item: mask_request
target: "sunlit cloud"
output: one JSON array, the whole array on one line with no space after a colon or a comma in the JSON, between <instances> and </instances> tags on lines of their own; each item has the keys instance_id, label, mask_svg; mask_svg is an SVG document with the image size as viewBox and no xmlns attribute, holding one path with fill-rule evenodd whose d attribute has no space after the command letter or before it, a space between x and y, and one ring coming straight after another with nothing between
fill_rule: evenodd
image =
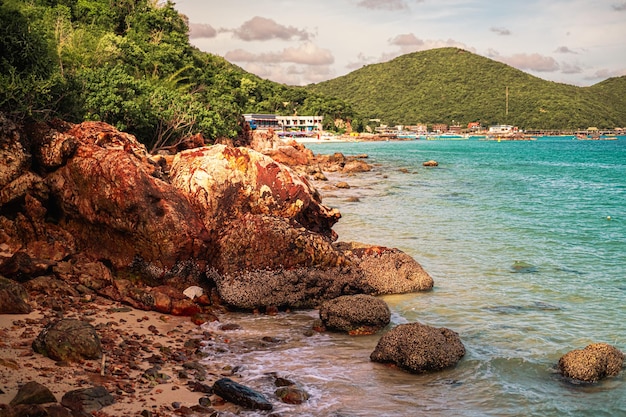
<instances>
[{"instance_id":1,"label":"sunlit cloud","mask_svg":"<svg viewBox=\"0 0 626 417\"><path fill-rule=\"evenodd\" d=\"M283 63L287 62L299 64L312 65L329 65L334 63L334 57L329 50L320 48L309 42L296 47L290 47L277 52L271 52L255 53L240 49L227 52L223 58L233 62L252 62L275 63Z\"/></svg>"},{"instance_id":2,"label":"sunlit cloud","mask_svg":"<svg viewBox=\"0 0 626 417\"><path fill-rule=\"evenodd\" d=\"M356 4L360 7L368 9L377 10L388 10L392 11L399 10L407 10L409 7L406 1L402 0L362 0Z\"/></svg>"},{"instance_id":3,"label":"sunlit cloud","mask_svg":"<svg viewBox=\"0 0 626 417\"><path fill-rule=\"evenodd\" d=\"M271 19L257 16L242 24L239 28L232 30L234 36L239 39L246 41L263 41L275 39L290 40L294 38L304 41L309 40L312 36L310 33L292 26L285 26L278 23Z\"/></svg>"},{"instance_id":4,"label":"sunlit cloud","mask_svg":"<svg viewBox=\"0 0 626 417\"><path fill-rule=\"evenodd\" d=\"M554 72L560 70L560 65L554 58L535 53L530 54L522 53L516 54L509 56L503 56L491 48L488 53L488 56L493 59L507 64L521 70L527 70L539 72Z\"/></svg>"},{"instance_id":5,"label":"sunlit cloud","mask_svg":"<svg viewBox=\"0 0 626 417\"><path fill-rule=\"evenodd\" d=\"M217 30L212 27L211 25L205 24L189 23L189 35L190 39L209 38L213 38L217 36Z\"/></svg>"}]
</instances>

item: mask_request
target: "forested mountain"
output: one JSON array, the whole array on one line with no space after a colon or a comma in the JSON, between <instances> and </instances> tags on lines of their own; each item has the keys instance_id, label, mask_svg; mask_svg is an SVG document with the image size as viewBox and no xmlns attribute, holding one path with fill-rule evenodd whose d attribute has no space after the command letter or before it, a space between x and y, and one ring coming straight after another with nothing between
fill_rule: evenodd
<instances>
[{"instance_id":1,"label":"forested mountain","mask_svg":"<svg viewBox=\"0 0 626 417\"><path fill-rule=\"evenodd\" d=\"M134 134L152 150L173 142L185 135L201 132L207 139L237 136L241 131L241 114L256 112L286 114L321 114L331 124L336 117L353 117L352 109L339 99L325 98L300 88L291 87L261 79L217 56L199 51L189 44L187 19L176 11L172 2L163 3L155 0L2 0L0 4L0 111L16 120L60 118L70 121L99 120L111 123L121 130Z\"/></svg>"},{"instance_id":2,"label":"forested mountain","mask_svg":"<svg viewBox=\"0 0 626 417\"><path fill-rule=\"evenodd\" d=\"M380 119L390 125L426 123L465 124L478 121L485 126L492 124L512 124L524 129L537 128L549 129L598 127L609 128L626 126L626 77L614 78L590 87L579 87L542 80L502 63L456 48L442 48L404 55L388 62L366 66L347 75L317 84L308 86L308 90L324 94L331 94L350 103L356 111L366 118ZM507 110L507 88L508 92L508 115Z\"/></svg>"}]
</instances>

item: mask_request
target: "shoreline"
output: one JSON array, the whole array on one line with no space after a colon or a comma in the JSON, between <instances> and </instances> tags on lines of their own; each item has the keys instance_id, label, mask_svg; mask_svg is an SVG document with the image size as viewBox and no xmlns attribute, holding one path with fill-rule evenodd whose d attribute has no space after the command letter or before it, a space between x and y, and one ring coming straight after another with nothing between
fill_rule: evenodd
<instances>
[{"instance_id":1,"label":"shoreline","mask_svg":"<svg viewBox=\"0 0 626 417\"><path fill-rule=\"evenodd\" d=\"M220 376L205 366L205 372L194 371L193 364L202 359L201 348L213 337L200 325L194 324L189 317L176 316L150 311L138 310L105 298L97 297L87 304L72 305L63 317L85 320L95 327L102 343L103 357L99 359L80 361L76 363L60 363L32 351L32 342L48 323L60 317L57 313L48 308L37 307L29 314L0 314L0 410L14 398L20 386L28 382L35 381L49 388L59 403L66 392L76 389L102 385L115 397L115 403L100 410L97 415L101 417L138 415L145 410L150 411L152 416L168 416L181 415L174 406L190 408L199 405L200 400L210 394L195 389L210 387ZM152 379L142 375L156 365L165 377ZM226 409L237 407L226 402L221 408ZM210 406L220 405L211 400Z\"/></svg>"}]
</instances>

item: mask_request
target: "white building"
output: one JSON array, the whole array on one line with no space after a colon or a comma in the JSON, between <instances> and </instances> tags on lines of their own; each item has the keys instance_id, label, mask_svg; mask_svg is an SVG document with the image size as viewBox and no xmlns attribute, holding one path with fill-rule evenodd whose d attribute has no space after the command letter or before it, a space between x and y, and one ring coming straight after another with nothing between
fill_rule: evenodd
<instances>
[{"instance_id":1,"label":"white building","mask_svg":"<svg viewBox=\"0 0 626 417\"><path fill-rule=\"evenodd\" d=\"M489 127L489 131L487 131L491 134L504 134L511 133L517 130L514 126L508 125L494 125Z\"/></svg>"},{"instance_id":2,"label":"white building","mask_svg":"<svg viewBox=\"0 0 626 417\"><path fill-rule=\"evenodd\" d=\"M267 129L271 128L284 131L304 131L302 132L318 131L322 131L323 116L286 116L266 114L243 114L245 120L250 124L251 128Z\"/></svg>"}]
</instances>

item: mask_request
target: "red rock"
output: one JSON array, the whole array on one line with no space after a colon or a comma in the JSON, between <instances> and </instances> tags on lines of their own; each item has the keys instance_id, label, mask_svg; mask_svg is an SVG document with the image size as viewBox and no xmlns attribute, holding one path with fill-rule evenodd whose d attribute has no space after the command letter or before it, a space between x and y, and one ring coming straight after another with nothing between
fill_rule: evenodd
<instances>
[{"instance_id":1,"label":"red rock","mask_svg":"<svg viewBox=\"0 0 626 417\"><path fill-rule=\"evenodd\" d=\"M172 307L171 314L179 316L192 316L201 312L201 308L196 304L192 301L188 299L183 299L181 300L172 300Z\"/></svg>"},{"instance_id":2,"label":"red rock","mask_svg":"<svg viewBox=\"0 0 626 417\"><path fill-rule=\"evenodd\" d=\"M192 150L182 152L175 157L171 171L172 183L190 198L197 211L202 214L204 224L209 231L219 230L228 221L248 213L255 214L265 214L294 220L309 230L328 236L335 236L332 227L340 217L340 213L321 204L321 199L317 191L306 179L287 167L260 153L246 148L234 148L220 145Z\"/></svg>"},{"instance_id":3,"label":"red rock","mask_svg":"<svg viewBox=\"0 0 626 417\"><path fill-rule=\"evenodd\" d=\"M149 162L145 149L133 136L119 132L105 123L87 122L73 127L65 133L76 138L79 143L73 156L62 166L48 176L47 181L63 215L62 219L64 228L72 233L80 249L95 259L107 259L115 267L127 267L137 257L166 269L181 261L189 259L207 259L209 240L200 220L185 198L177 189L154 177L156 167Z\"/></svg>"}]
</instances>

